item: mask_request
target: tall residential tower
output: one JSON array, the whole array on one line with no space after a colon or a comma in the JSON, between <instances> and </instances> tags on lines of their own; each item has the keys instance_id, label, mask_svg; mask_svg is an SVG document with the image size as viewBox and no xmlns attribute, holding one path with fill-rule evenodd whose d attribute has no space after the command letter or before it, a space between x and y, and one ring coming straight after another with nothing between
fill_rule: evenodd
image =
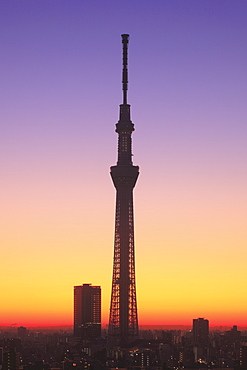
<instances>
[{"instance_id":1,"label":"tall residential tower","mask_svg":"<svg viewBox=\"0 0 247 370\"><path fill-rule=\"evenodd\" d=\"M193 330L192 328L193 336L193 340L195 345L206 345L208 344L209 336L209 322L207 319L201 318L197 318L199 319L193 319Z\"/></svg>"},{"instance_id":2,"label":"tall residential tower","mask_svg":"<svg viewBox=\"0 0 247 370\"><path fill-rule=\"evenodd\" d=\"M114 242L114 253L113 272L109 328L109 339L113 343L123 346L135 340L138 336L138 324L136 294L135 273L134 240L133 190L139 174L139 167L132 164L132 141L131 136L134 129L134 125L130 118L130 106L127 102L128 78L128 43L129 35L122 35L123 51L123 65L122 78L123 102L120 106L120 115L118 123L116 125L116 131L118 135L118 158L117 165L111 167L111 175L116 191L115 239Z\"/></svg>"},{"instance_id":3,"label":"tall residential tower","mask_svg":"<svg viewBox=\"0 0 247 370\"><path fill-rule=\"evenodd\" d=\"M101 286L93 286L90 284L85 284L74 287L74 336L79 337L83 339L95 339L101 336Z\"/></svg>"}]
</instances>

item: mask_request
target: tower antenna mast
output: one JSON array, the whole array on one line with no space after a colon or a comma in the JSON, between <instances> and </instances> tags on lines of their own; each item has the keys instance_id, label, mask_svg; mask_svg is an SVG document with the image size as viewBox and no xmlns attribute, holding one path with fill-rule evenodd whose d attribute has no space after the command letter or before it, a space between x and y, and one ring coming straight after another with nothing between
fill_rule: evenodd
<instances>
[{"instance_id":1,"label":"tower antenna mast","mask_svg":"<svg viewBox=\"0 0 247 370\"><path fill-rule=\"evenodd\" d=\"M129 36L128 34L124 34L122 35L123 51L123 63L122 80L123 98L123 104L127 104L127 99L128 81L128 44Z\"/></svg>"}]
</instances>

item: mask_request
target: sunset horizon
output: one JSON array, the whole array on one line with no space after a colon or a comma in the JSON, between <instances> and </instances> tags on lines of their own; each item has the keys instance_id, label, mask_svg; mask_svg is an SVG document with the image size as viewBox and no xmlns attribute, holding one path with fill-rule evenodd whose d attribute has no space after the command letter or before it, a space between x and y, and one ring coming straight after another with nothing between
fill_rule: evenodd
<instances>
[{"instance_id":1,"label":"sunset horizon","mask_svg":"<svg viewBox=\"0 0 247 370\"><path fill-rule=\"evenodd\" d=\"M48 326L73 325L73 287L85 283L101 286L102 295L102 325L108 325L111 305L113 322L123 320L119 311L120 263L116 252L121 231L128 228L127 239L129 255L124 259L131 273L125 273L125 281L130 287L125 313L130 316L134 334L137 338L138 326L190 326L195 318L207 318L211 327L247 327L246 261L247 177L246 165L247 151L246 99L247 89L247 2L218 0L165 1L161 0L136 2L92 1L14 0L1 3L0 21L3 65L1 72L1 170L1 284L0 326ZM122 86L122 34L129 35L128 88ZM123 136L122 151L133 144L133 151L128 152L128 165L124 156L118 158L118 135ZM128 194L128 220L115 225L126 198ZM128 191L115 198L124 181L129 186ZM125 122L130 103L131 121ZM128 102L122 99L122 88L128 96ZM122 122L119 105L124 112ZM116 274L112 284L112 270Z\"/></svg>"}]
</instances>

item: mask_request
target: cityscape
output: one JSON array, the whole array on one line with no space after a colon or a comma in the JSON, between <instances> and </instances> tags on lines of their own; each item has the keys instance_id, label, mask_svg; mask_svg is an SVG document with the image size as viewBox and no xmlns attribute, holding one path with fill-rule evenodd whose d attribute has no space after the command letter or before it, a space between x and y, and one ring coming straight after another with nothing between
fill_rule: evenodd
<instances>
[{"instance_id":1,"label":"cityscape","mask_svg":"<svg viewBox=\"0 0 247 370\"><path fill-rule=\"evenodd\" d=\"M51 120L51 137L41 136L26 141L37 154L41 144L51 141L55 156L47 152L47 166L51 166L43 183L40 178L23 167L24 151L16 158L22 164L17 178L15 157L8 160L10 172L4 172L4 187L13 176L17 179L10 188L6 187L7 198L3 221L3 272L0 314L0 370L51 370L82 369L86 370L129 369L162 370L201 369L222 369L247 370L247 344L246 297L243 289L246 279L245 266L244 235L247 200L244 188L244 142L240 132L247 133L242 116L235 128L229 118L228 129L234 134L239 148L221 155L225 162L220 166L216 155L212 181L206 181L205 186L210 189L209 193L198 190L195 177L191 180L192 190L185 186L186 203L180 203L175 200L186 181L178 188L168 175L166 192L170 189L173 195L164 208L164 199L151 210L150 205L135 189L137 183L144 181L154 193L158 188L159 178L144 174L148 167L138 167L133 153L141 160L144 151L140 148L145 131L150 125L142 127L135 113L138 129L132 143L135 126L132 120L132 107L129 103L134 75L130 72L137 45L129 50L130 34L121 33L122 57L121 83L122 99L119 109L119 118L115 126L116 164L110 166L110 175L116 195L115 201L114 224L110 223L108 213L114 206L103 195L109 191L97 178L96 172L101 173L103 154L110 158L113 135L100 124L94 128L104 133L98 149L85 156L84 167L93 175L91 187L84 186L83 195L79 202L77 187L83 178L76 184L74 174L80 174L80 159L73 168L72 162L81 144L79 138L83 131L78 122L77 135L71 134L69 126L53 132ZM182 7L181 16L204 15L207 26L214 18L204 0L202 8L194 0ZM40 2L40 11L32 4L30 12L44 20L58 10L56 2L45 0L50 12ZM58 169L55 151L71 140L67 153L74 154ZM14 136L10 135L12 128L14 135L17 127L13 120L13 127L4 126L4 151L10 150ZM232 19L242 19L240 10L247 11L247 7L237 1L237 11L233 14L230 2L226 12L228 23ZM228 186L223 168L234 169L235 159L240 161L235 173L235 181ZM24 31L26 26L11 5L6 5L4 20L13 13ZM163 214L159 234L155 225L148 221L153 212ZM177 14L178 4L170 6L157 0L157 9ZM25 183L35 184L37 180L41 191L37 198L37 191L26 193ZM114 231L112 258L105 246L109 233ZM61 1L61 21L71 10L66 0ZM25 0L18 10L29 20L29 2ZM145 140L147 151L164 142L154 143L150 133ZM61 181L55 185L50 197L45 194L57 175ZM72 7L74 18L82 5L76 1ZM53 135L64 130L65 135L53 143ZM235 154L231 166L225 167L230 152ZM76 192L64 198L65 187ZM26 157L43 173L36 160L31 157ZM145 242L145 228L149 228L151 238ZM220 127L212 129L212 135L221 135ZM205 202L201 213L197 211L205 194ZM169 236L165 244L159 242L161 235ZM222 9L223 1L213 8L219 13ZM181 170L189 169L181 156ZM218 167L220 182L225 188L215 183ZM184 205L191 199L199 197L190 207ZM11 115L7 103L4 114L8 119ZM146 16L151 8L144 2ZM42 161L46 151L45 146L40 153ZM41 200L41 207L37 213L37 199ZM60 210L61 219L51 212ZM133 89L138 94L138 78ZM215 151L205 147L205 155ZM154 22L163 20L155 13ZM78 86L79 76L75 77L74 86ZM208 206L209 218L203 217ZM179 104L179 99L175 98L172 104ZM72 100L66 114L70 115ZM195 152L190 158L190 165L194 160ZM240 107L244 95L241 89ZM115 93L110 106L116 102ZM93 9L89 5L85 9L89 12ZM138 105L138 100L134 98L134 107ZM187 176L183 172L177 180ZM235 25L232 30L243 30ZM141 212L135 211L136 202ZM178 223L177 216L184 215ZM229 215L224 219L226 208ZM140 240L146 248L141 249ZM107 114L109 107L100 116ZM92 160L97 152L97 161ZM201 184L207 179L203 175ZM174 231L182 236L177 238ZM37 121L33 129L37 131ZM156 127L152 121L152 131ZM164 163L169 167L167 158ZM89 101L83 107L88 108ZM194 164L199 169L199 162ZM142 96L146 96L148 88Z\"/></svg>"},{"instance_id":2,"label":"cityscape","mask_svg":"<svg viewBox=\"0 0 247 370\"><path fill-rule=\"evenodd\" d=\"M32 369L36 370L51 369L117 369L121 368L130 369L162 370L175 369L247 369L247 330L240 331L236 325L228 330L221 328L209 330L209 320L202 318L193 319L191 329L175 329L171 330L153 329L139 330L139 338L124 348L119 346L113 347L108 344L106 327L101 329L101 337L97 337L99 326L98 322L93 329L92 323L84 325L84 331L80 337L74 335L78 335L76 324L73 331L69 328L39 328L13 327L1 332L0 347L0 365L2 369Z\"/></svg>"}]
</instances>

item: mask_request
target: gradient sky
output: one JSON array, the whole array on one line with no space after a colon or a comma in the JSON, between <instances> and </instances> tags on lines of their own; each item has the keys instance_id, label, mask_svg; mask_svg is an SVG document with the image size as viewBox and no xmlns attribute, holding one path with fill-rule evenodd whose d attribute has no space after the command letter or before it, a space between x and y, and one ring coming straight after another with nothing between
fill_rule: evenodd
<instances>
[{"instance_id":1,"label":"gradient sky","mask_svg":"<svg viewBox=\"0 0 247 370\"><path fill-rule=\"evenodd\" d=\"M108 323L112 272L115 204L115 191L109 175L109 166L116 164L117 136L114 131L122 98L121 87L122 33L130 33L129 56L129 101L136 130L133 136L134 164L140 166L140 174L135 191L135 222L138 313L140 324L191 324L192 318L203 317L209 319L211 325L247 325L247 275L246 271L247 251L247 178L246 111L247 81L247 2L242 0L48 0L2 0L0 4L1 81L0 134L0 218L1 232L0 325L46 325L73 324L73 286L88 283L102 286L103 323Z\"/></svg>"}]
</instances>

